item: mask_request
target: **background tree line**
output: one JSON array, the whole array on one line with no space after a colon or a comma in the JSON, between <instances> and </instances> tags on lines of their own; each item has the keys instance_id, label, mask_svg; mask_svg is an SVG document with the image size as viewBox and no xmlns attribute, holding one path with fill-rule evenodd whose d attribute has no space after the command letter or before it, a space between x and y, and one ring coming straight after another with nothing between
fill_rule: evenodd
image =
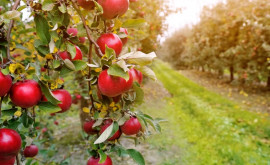
<instances>
[{"instance_id":1,"label":"background tree line","mask_svg":"<svg viewBox=\"0 0 270 165\"><path fill-rule=\"evenodd\" d=\"M224 72L229 72L231 82L235 79L236 75L241 82L266 82L268 87L270 87L270 9L269 0L238 0L240 1L227 0L226 3L220 3L211 8L205 7L201 13L200 22L191 28L186 27L176 32L163 43L163 46L158 55L165 60L172 63L176 68L189 68L214 71L220 76L223 76Z\"/></svg>"}]
</instances>

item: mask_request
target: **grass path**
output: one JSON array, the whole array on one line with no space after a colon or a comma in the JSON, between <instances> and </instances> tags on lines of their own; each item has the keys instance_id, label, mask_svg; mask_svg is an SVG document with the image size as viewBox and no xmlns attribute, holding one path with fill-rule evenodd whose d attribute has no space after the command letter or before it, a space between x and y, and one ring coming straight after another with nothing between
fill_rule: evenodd
<instances>
[{"instance_id":1,"label":"grass path","mask_svg":"<svg viewBox=\"0 0 270 165\"><path fill-rule=\"evenodd\" d=\"M194 164L212 165L213 164L233 164L238 165L257 164L261 165L270 164L270 126L269 117L265 115L247 111L242 109L235 103L215 93L211 92L191 81L169 67L161 61L155 61L154 70L158 78L173 97L166 98L165 102L153 100L154 104L150 103L142 107L147 113L168 119L168 123L163 125L164 130L163 134L155 136L148 141L162 150L167 150L170 154L167 159L162 162L163 165Z\"/></svg>"}]
</instances>

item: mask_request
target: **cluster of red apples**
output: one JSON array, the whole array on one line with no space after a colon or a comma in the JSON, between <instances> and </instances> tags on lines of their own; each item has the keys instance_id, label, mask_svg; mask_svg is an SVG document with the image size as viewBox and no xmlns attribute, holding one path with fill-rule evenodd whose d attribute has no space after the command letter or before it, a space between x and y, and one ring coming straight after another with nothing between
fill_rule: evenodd
<instances>
[{"instance_id":1,"label":"cluster of red apples","mask_svg":"<svg viewBox=\"0 0 270 165\"><path fill-rule=\"evenodd\" d=\"M20 135L14 130L5 128L1 128L3 129L0 129L0 165L12 165L15 163L16 157L18 154L21 148L22 143ZM33 145L26 146L23 152L24 156L27 157L35 157L38 153L38 148L37 146L32 144Z\"/></svg>"}]
</instances>

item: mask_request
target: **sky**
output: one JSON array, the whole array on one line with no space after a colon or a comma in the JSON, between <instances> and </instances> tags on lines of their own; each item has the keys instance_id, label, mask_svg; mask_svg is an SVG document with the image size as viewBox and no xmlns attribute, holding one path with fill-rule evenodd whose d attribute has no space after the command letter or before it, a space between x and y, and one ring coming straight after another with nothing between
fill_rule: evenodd
<instances>
[{"instance_id":1,"label":"sky","mask_svg":"<svg viewBox=\"0 0 270 165\"><path fill-rule=\"evenodd\" d=\"M164 36L164 37L161 38L161 42L165 40L165 38L171 35L176 31L181 28L187 26L187 25L190 26L199 22L200 16L200 14L204 6L212 6L216 4L221 1L225 1L223 0L169 0L169 3L173 10L174 9L181 8L182 11L169 15L166 20L166 24L168 24L168 29Z\"/></svg>"}]
</instances>

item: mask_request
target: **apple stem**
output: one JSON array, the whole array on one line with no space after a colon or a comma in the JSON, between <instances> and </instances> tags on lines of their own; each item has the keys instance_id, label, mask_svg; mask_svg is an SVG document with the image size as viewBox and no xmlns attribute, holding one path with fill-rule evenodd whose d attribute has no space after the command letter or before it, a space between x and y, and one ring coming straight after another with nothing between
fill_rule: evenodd
<instances>
[{"instance_id":1,"label":"apple stem","mask_svg":"<svg viewBox=\"0 0 270 165\"><path fill-rule=\"evenodd\" d=\"M16 161L17 165L20 165L19 157L17 153L16 157Z\"/></svg>"},{"instance_id":2,"label":"apple stem","mask_svg":"<svg viewBox=\"0 0 270 165\"><path fill-rule=\"evenodd\" d=\"M2 110L1 112L2 108L1 110L2 106L2 102L4 97L0 97L0 119L2 115Z\"/></svg>"},{"instance_id":3,"label":"apple stem","mask_svg":"<svg viewBox=\"0 0 270 165\"><path fill-rule=\"evenodd\" d=\"M7 43L8 41L7 48L7 57L10 62L11 60L10 49L9 45L10 45L11 36L11 32L14 24L14 20L11 20L8 28L7 37ZM12 10L16 10L20 3L20 0L16 0L14 4L11 9Z\"/></svg>"},{"instance_id":4,"label":"apple stem","mask_svg":"<svg viewBox=\"0 0 270 165\"><path fill-rule=\"evenodd\" d=\"M82 14L77 4L76 5L76 0L71 0L72 4L72 5L77 12L81 19L83 23L85 30L86 28L87 37L91 44L92 43L93 43L97 49L99 56L101 56L102 58L103 54L100 49L100 48L96 42L94 40L91 35L91 33L89 27L87 26L85 18Z\"/></svg>"}]
</instances>

